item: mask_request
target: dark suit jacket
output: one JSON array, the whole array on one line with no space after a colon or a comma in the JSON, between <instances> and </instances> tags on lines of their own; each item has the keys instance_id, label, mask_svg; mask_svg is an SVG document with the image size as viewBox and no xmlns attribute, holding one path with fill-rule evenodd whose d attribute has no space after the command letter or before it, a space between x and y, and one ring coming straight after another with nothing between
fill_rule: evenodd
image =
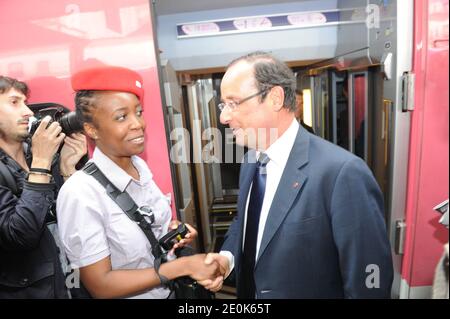
<instances>
[{"instance_id":1,"label":"dark suit jacket","mask_svg":"<svg viewBox=\"0 0 450 319\"><path fill-rule=\"evenodd\" d=\"M21 192L16 195L7 187L0 185L0 299L11 298L19 299L38 298L68 298L67 290L65 284L65 279L59 259L59 250L51 233L46 224L47 214L55 199L55 184L51 183L47 184L31 183L26 181L26 172L0 149L0 158L10 169Z\"/></svg>"},{"instance_id":2,"label":"dark suit jacket","mask_svg":"<svg viewBox=\"0 0 450 319\"><path fill-rule=\"evenodd\" d=\"M392 257L384 223L382 194L371 172L361 159L339 147L309 133L300 126L296 139L273 200L265 227L255 267L255 277L257 298L389 298L393 275ZM235 258L235 270L236 281L240 280L244 211L249 190L255 170L255 151L251 151L246 154L240 173L240 190L238 202L238 215L228 231L222 250L231 251Z\"/></svg>"}]
</instances>

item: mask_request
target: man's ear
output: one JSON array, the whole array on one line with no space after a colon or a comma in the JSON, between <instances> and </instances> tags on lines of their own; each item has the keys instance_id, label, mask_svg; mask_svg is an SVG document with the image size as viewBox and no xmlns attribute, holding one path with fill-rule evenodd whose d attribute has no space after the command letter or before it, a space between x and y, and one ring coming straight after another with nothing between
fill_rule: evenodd
<instances>
[{"instance_id":1,"label":"man's ear","mask_svg":"<svg viewBox=\"0 0 450 319\"><path fill-rule=\"evenodd\" d=\"M269 97L272 107L273 111L279 112L283 107L284 105L284 91L282 87L280 86L275 86L269 91L268 95L268 99Z\"/></svg>"},{"instance_id":2,"label":"man's ear","mask_svg":"<svg viewBox=\"0 0 450 319\"><path fill-rule=\"evenodd\" d=\"M93 124L91 123L84 123L83 125L84 131L88 137L94 140L97 140L98 138L97 130Z\"/></svg>"}]
</instances>

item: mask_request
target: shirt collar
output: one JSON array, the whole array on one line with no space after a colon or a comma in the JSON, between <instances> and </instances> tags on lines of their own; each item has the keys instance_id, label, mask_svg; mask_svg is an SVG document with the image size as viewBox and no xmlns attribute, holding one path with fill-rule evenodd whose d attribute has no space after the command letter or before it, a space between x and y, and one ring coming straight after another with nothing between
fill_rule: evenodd
<instances>
[{"instance_id":1,"label":"shirt collar","mask_svg":"<svg viewBox=\"0 0 450 319\"><path fill-rule=\"evenodd\" d=\"M134 166L137 170L139 174L140 180L135 180L127 173L102 152L98 147L96 147L93 154L93 160L101 171L105 174L108 179L123 193L131 181L142 186L146 186L151 182L152 178L152 173L148 169L145 162L137 156L132 156L131 159Z\"/></svg>"},{"instance_id":2,"label":"shirt collar","mask_svg":"<svg viewBox=\"0 0 450 319\"><path fill-rule=\"evenodd\" d=\"M296 119L293 119L292 123L286 131L272 144L269 147L265 152L270 159L269 163L272 162L278 166L283 167L285 166L288 160L291 151L295 141L299 127L299 125ZM258 156L259 159L259 153Z\"/></svg>"}]
</instances>

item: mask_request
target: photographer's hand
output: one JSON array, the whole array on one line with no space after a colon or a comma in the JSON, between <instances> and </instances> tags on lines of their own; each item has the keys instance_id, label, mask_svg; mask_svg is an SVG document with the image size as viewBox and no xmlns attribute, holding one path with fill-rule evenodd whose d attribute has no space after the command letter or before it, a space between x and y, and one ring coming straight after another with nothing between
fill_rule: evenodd
<instances>
[{"instance_id":1,"label":"photographer's hand","mask_svg":"<svg viewBox=\"0 0 450 319\"><path fill-rule=\"evenodd\" d=\"M32 138L32 150L33 160L30 168L34 168L50 170L53 158L65 136L65 134L60 132L62 130L58 122L54 122L49 125L51 119L50 116L46 116L41 122L34 134ZM28 180L32 182L48 183L50 180L50 176L30 174Z\"/></svg>"},{"instance_id":2,"label":"photographer's hand","mask_svg":"<svg viewBox=\"0 0 450 319\"><path fill-rule=\"evenodd\" d=\"M60 155L60 169L61 175L65 178L67 178L75 172L75 166L80 160L87 152L87 146L86 137L81 133L75 133L70 136L66 136L64 140L64 144L61 150Z\"/></svg>"}]
</instances>

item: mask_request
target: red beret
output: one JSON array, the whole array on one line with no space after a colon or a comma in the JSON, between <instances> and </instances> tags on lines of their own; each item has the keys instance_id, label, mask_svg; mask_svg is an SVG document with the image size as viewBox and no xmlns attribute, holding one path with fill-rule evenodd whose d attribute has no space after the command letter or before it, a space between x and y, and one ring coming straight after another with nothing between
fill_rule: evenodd
<instances>
[{"instance_id":1,"label":"red beret","mask_svg":"<svg viewBox=\"0 0 450 319\"><path fill-rule=\"evenodd\" d=\"M72 87L74 91L87 90L96 90L117 91L134 93L142 102L144 93L143 86L143 81L141 76L136 72L127 68L112 66L101 66L83 70L78 72L72 76L71 81Z\"/></svg>"}]
</instances>

